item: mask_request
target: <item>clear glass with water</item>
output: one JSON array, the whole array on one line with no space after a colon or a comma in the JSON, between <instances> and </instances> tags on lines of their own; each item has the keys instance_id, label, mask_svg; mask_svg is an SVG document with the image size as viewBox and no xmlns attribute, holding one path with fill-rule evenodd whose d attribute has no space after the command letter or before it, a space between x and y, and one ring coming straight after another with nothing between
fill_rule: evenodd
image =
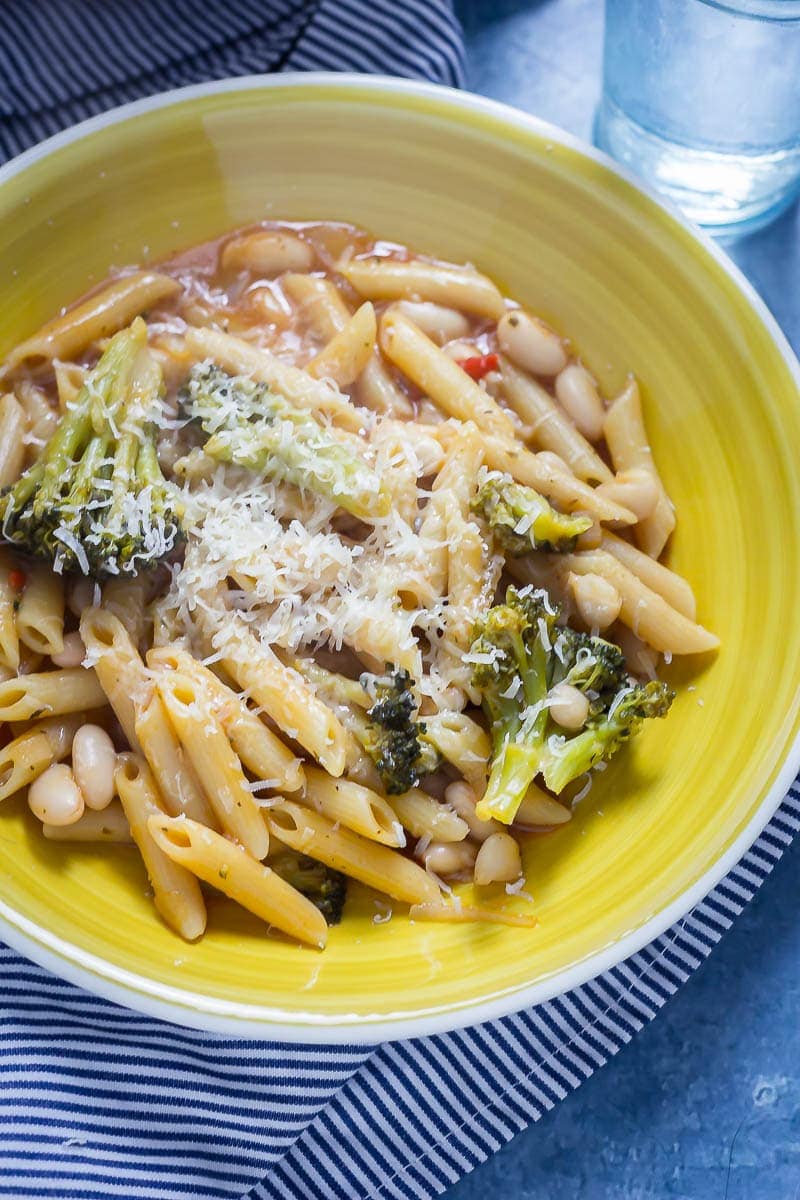
<instances>
[{"instance_id":1,"label":"clear glass with water","mask_svg":"<svg viewBox=\"0 0 800 1200\"><path fill-rule=\"evenodd\" d=\"M606 0L603 97L595 121L596 144L676 201L691 218L719 233L748 232L770 221L800 193L800 0Z\"/></svg>"}]
</instances>

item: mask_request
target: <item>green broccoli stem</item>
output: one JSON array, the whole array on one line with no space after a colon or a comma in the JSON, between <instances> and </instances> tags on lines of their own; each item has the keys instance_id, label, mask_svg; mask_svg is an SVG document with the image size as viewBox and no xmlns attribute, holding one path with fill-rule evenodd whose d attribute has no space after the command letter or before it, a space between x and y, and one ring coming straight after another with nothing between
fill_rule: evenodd
<instances>
[{"instance_id":1,"label":"green broccoli stem","mask_svg":"<svg viewBox=\"0 0 800 1200\"><path fill-rule=\"evenodd\" d=\"M282 397L247 379L227 376L218 369L202 365L193 371L189 387L192 415L199 418L209 437L204 449L214 459L264 473L326 497L358 518L382 517L388 515L392 503L378 476L358 454L332 432L321 425L308 413L294 407ZM224 388L239 405L239 411L231 415L225 412L217 393Z\"/></svg>"},{"instance_id":2,"label":"green broccoli stem","mask_svg":"<svg viewBox=\"0 0 800 1200\"><path fill-rule=\"evenodd\" d=\"M494 756L486 791L476 806L476 815L482 820L494 819L505 824L512 823L525 796L539 769L542 742L518 743L507 740Z\"/></svg>"},{"instance_id":3,"label":"green broccoli stem","mask_svg":"<svg viewBox=\"0 0 800 1200\"><path fill-rule=\"evenodd\" d=\"M542 772L546 786L558 796L570 782L590 771L597 763L610 757L623 742L620 737L621 729L615 722L603 721L570 738L553 750L547 746L542 761Z\"/></svg>"}]
</instances>

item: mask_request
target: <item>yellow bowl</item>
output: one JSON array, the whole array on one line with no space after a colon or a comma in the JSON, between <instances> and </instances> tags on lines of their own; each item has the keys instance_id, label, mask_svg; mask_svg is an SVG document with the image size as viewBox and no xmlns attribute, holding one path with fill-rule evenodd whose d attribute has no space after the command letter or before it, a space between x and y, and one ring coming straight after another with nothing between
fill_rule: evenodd
<instances>
[{"instance_id":1,"label":"yellow bowl","mask_svg":"<svg viewBox=\"0 0 800 1200\"><path fill-rule=\"evenodd\" d=\"M0 935L60 975L137 1009L195 1026L256 1036L329 1041L406 1037L476 1022L549 998L622 960L687 912L739 858L772 814L797 768L800 631L795 613L800 514L798 366L769 313L723 255L600 156L552 127L477 98L404 82L361 78L284 76L203 86L129 106L51 140L0 171L0 354L118 265L158 258L239 225L269 217L342 219L454 261L471 260L570 337L609 393L633 370L642 382L653 447L680 517L669 559L696 587L700 618L724 643L718 658L674 668L673 678L684 684L669 720L649 731L596 782L569 827L529 845L525 870L541 921L537 929L412 923L400 913L377 925L372 897L359 892L322 955L265 935L258 922L224 902L212 906L209 934L197 945L181 944L155 917L136 855L125 849L96 852L44 842L20 801L7 803L0 814Z\"/></svg>"}]
</instances>

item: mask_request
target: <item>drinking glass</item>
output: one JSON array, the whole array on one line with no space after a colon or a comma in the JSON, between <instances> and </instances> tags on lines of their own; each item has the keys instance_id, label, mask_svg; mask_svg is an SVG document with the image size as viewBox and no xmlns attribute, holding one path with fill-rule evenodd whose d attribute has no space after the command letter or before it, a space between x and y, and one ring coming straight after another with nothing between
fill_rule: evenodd
<instances>
[{"instance_id":1,"label":"drinking glass","mask_svg":"<svg viewBox=\"0 0 800 1200\"><path fill-rule=\"evenodd\" d=\"M595 120L595 143L677 202L692 219L720 234L746 233L765 224L791 203L800 191L800 0L606 0L603 95Z\"/></svg>"}]
</instances>

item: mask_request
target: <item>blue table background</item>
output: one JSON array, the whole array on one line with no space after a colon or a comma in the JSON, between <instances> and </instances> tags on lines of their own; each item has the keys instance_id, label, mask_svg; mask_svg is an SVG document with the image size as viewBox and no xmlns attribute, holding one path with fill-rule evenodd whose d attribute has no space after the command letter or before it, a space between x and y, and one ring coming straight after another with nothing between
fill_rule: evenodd
<instances>
[{"instance_id":1,"label":"blue table background","mask_svg":"<svg viewBox=\"0 0 800 1200\"><path fill-rule=\"evenodd\" d=\"M445 1200L541 1200L545 1197L586 1200L800 1200L800 922L799 845L794 844L748 910L707 961L650 1026L577 1092L449 1192ZM602 0L455 0L467 34L470 90L518 106L590 140L592 114L600 91ZM730 246L728 250L765 299L796 349L800 352L800 216L795 208L767 230Z\"/></svg>"}]
</instances>

